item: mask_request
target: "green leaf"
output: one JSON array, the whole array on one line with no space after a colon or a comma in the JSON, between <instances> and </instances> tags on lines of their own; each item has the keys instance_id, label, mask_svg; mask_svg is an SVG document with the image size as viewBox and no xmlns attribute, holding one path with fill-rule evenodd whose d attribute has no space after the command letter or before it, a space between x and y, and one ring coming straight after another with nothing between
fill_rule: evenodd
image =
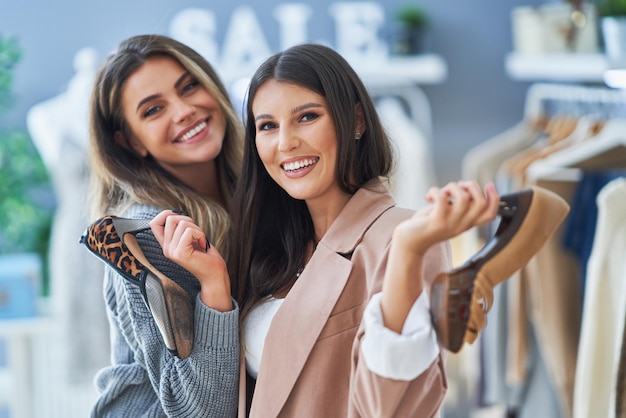
<instances>
[{"instance_id":1,"label":"green leaf","mask_svg":"<svg viewBox=\"0 0 626 418\"><path fill-rule=\"evenodd\" d=\"M53 213L53 209L44 207L37 203L35 197L43 191L51 191L52 187L47 170L27 132L21 131L0 129L0 253L33 252L38 253L47 261L47 250ZM21 55L21 50L16 39L0 36L0 114L8 106L11 92L12 72Z\"/></svg>"}]
</instances>

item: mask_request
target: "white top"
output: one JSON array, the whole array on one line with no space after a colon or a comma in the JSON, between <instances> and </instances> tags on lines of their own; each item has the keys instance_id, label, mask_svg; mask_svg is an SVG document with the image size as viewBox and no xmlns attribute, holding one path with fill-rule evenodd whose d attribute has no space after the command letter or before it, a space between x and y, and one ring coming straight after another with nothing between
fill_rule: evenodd
<instances>
[{"instance_id":1,"label":"white top","mask_svg":"<svg viewBox=\"0 0 626 418\"><path fill-rule=\"evenodd\" d=\"M426 293L422 292L412 307L400 335L384 327L380 305L380 293L374 295L368 304L364 313L365 333L361 346L361 354L369 369L381 376L398 380L413 380L429 367L439 354L439 347L437 343L436 334L432 325L429 309L430 304ZM243 325L243 331L247 372L256 379L258 374L266 336L274 316L282 304L284 299L268 298L253 309L246 318Z\"/></svg>"},{"instance_id":2,"label":"white top","mask_svg":"<svg viewBox=\"0 0 626 418\"><path fill-rule=\"evenodd\" d=\"M244 339L246 351L246 368L248 372L253 378L257 378L259 368L264 347L265 338L275 315L284 300L270 297L258 305L250 311L244 322Z\"/></svg>"}]
</instances>

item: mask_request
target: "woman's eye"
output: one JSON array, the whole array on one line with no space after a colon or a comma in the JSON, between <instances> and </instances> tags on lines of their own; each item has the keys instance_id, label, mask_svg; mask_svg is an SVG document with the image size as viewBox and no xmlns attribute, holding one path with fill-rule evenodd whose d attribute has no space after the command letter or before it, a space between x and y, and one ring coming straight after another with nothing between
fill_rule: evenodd
<instances>
[{"instance_id":1,"label":"woman's eye","mask_svg":"<svg viewBox=\"0 0 626 418\"><path fill-rule=\"evenodd\" d=\"M267 123L262 123L257 126L257 131L263 131L272 129L276 127L276 126L274 123L270 122L265 122Z\"/></svg>"},{"instance_id":2,"label":"woman's eye","mask_svg":"<svg viewBox=\"0 0 626 418\"><path fill-rule=\"evenodd\" d=\"M143 117L148 117L153 115L157 113L161 108L160 106L152 106L144 111L143 113Z\"/></svg>"},{"instance_id":3,"label":"woman's eye","mask_svg":"<svg viewBox=\"0 0 626 418\"><path fill-rule=\"evenodd\" d=\"M184 85L182 91L184 93L188 92L194 89L199 83L195 80L194 80Z\"/></svg>"},{"instance_id":4,"label":"woman's eye","mask_svg":"<svg viewBox=\"0 0 626 418\"><path fill-rule=\"evenodd\" d=\"M307 121L311 121L318 118L319 116L318 114L312 113L307 113L301 116L301 120L306 122Z\"/></svg>"}]
</instances>

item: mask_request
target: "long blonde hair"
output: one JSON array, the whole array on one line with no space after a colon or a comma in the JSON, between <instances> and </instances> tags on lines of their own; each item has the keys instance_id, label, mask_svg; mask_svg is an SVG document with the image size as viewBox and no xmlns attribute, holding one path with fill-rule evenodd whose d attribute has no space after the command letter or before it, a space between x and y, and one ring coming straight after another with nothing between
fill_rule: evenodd
<instances>
[{"instance_id":1,"label":"long blonde hair","mask_svg":"<svg viewBox=\"0 0 626 418\"><path fill-rule=\"evenodd\" d=\"M233 192L241 170L243 130L242 125L234 110L226 89L209 63L191 48L173 39L159 35L139 35L123 41L114 52L105 59L97 74L91 99L90 124L91 211L94 218L110 214L119 214L135 202L160 208L181 210L193 218L206 232L212 244L216 246L224 257L228 258L231 223L230 216ZM179 62L197 81L203 85L220 106L225 116L226 127L222 150L216 159L219 186L226 203L226 207L198 193L170 174L151 158L143 158L132 151L117 144L113 137L117 130L129 135L129 127L122 113L122 92L125 81L152 56L168 56Z\"/></svg>"}]
</instances>

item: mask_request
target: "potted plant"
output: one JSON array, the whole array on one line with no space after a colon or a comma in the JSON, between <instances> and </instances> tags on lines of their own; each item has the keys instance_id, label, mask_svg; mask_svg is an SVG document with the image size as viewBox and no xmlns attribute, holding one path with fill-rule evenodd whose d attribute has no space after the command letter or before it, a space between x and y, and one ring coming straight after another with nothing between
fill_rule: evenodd
<instances>
[{"instance_id":1,"label":"potted plant","mask_svg":"<svg viewBox=\"0 0 626 418\"><path fill-rule=\"evenodd\" d=\"M429 21L426 13L423 8L413 3L400 6L395 13L395 27L392 34L391 50L394 55L415 55L424 52L424 39Z\"/></svg>"},{"instance_id":2,"label":"potted plant","mask_svg":"<svg viewBox=\"0 0 626 418\"><path fill-rule=\"evenodd\" d=\"M47 290L47 252L53 209L46 206L46 201L50 200L52 189L47 171L28 133L23 130L0 128L0 255L32 253L39 255L42 261L43 271L43 282L39 285L45 294ZM21 55L21 51L16 40L0 35L0 114L10 106L11 98L12 72Z\"/></svg>"},{"instance_id":3,"label":"potted plant","mask_svg":"<svg viewBox=\"0 0 626 418\"><path fill-rule=\"evenodd\" d=\"M626 17L626 0L603 0L597 4L598 14L602 17Z\"/></svg>"},{"instance_id":4,"label":"potted plant","mask_svg":"<svg viewBox=\"0 0 626 418\"><path fill-rule=\"evenodd\" d=\"M626 59L626 0L602 0L596 4L600 20L605 52L607 56L612 63L623 63Z\"/></svg>"}]
</instances>

